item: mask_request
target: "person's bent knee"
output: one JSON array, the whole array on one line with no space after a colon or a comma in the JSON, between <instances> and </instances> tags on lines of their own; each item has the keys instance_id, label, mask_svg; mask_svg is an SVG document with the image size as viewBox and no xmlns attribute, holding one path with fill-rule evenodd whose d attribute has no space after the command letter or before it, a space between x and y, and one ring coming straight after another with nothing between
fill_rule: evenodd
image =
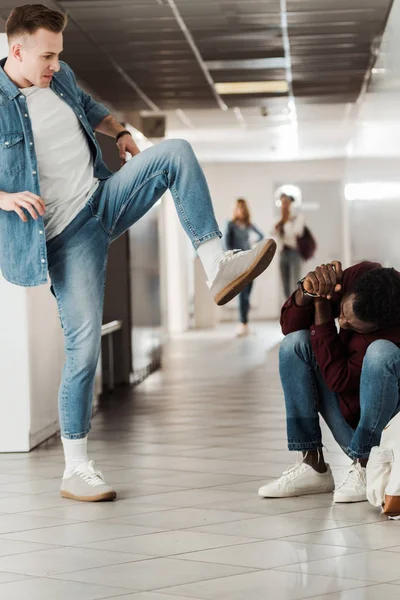
<instances>
[{"instance_id":1,"label":"person's bent knee","mask_svg":"<svg viewBox=\"0 0 400 600\"><path fill-rule=\"evenodd\" d=\"M399 361L400 357L400 352L398 347L392 342L388 340L376 340L369 345L366 352L363 363L363 369L367 368L370 369L382 369L382 367L390 365L395 361Z\"/></svg>"},{"instance_id":2,"label":"person's bent knee","mask_svg":"<svg viewBox=\"0 0 400 600\"><path fill-rule=\"evenodd\" d=\"M181 139L172 139L168 140L165 140L163 143L164 148L168 150L168 152L177 155L181 155L190 152L192 153L193 151L191 144L187 140Z\"/></svg>"},{"instance_id":3,"label":"person's bent knee","mask_svg":"<svg viewBox=\"0 0 400 600\"><path fill-rule=\"evenodd\" d=\"M302 349L311 345L310 336L309 330L300 330L286 335L281 344L280 349L280 355L283 356L287 354L297 353L302 350Z\"/></svg>"}]
</instances>

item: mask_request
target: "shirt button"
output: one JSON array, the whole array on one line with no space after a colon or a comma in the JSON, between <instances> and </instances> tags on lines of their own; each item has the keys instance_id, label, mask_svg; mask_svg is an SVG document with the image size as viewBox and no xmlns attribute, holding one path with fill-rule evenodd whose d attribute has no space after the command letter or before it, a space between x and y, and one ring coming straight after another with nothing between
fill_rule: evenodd
<instances>
[{"instance_id":1,"label":"shirt button","mask_svg":"<svg viewBox=\"0 0 400 600\"><path fill-rule=\"evenodd\" d=\"M63 93L60 93L60 96L63 97Z\"/></svg>"},{"instance_id":2,"label":"shirt button","mask_svg":"<svg viewBox=\"0 0 400 600\"><path fill-rule=\"evenodd\" d=\"M18 97L21 99L25 98L24 97L24 95L22 94Z\"/></svg>"},{"instance_id":3,"label":"shirt button","mask_svg":"<svg viewBox=\"0 0 400 600\"><path fill-rule=\"evenodd\" d=\"M28 114L26 112L24 115L25 118L28 118Z\"/></svg>"},{"instance_id":4,"label":"shirt button","mask_svg":"<svg viewBox=\"0 0 400 600\"><path fill-rule=\"evenodd\" d=\"M30 142L29 145L32 146L33 144L33 142Z\"/></svg>"},{"instance_id":5,"label":"shirt button","mask_svg":"<svg viewBox=\"0 0 400 600\"><path fill-rule=\"evenodd\" d=\"M82 115L79 115L79 118L83 118Z\"/></svg>"},{"instance_id":6,"label":"shirt button","mask_svg":"<svg viewBox=\"0 0 400 600\"><path fill-rule=\"evenodd\" d=\"M32 171L32 174L35 175L38 173L36 171Z\"/></svg>"},{"instance_id":7,"label":"shirt button","mask_svg":"<svg viewBox=\"0 0 400 600\"><path fill-rule=\"evenodd\" d=\"M45 259L41 259L41 262L44 263L46 262Z\"/></svg>"},{"instance_id":8,"label":"shirt button","mask_svg":"<svg viewBox=\"0 0 400 600\"><path fill-rule=\"evenodd\" d=\"M39 230L39 234L41 234L42 236L43 232L42 230L41 230Z\"/></svg>"},{"instance_id":9,"label":"shirt button","mask_svg":"<svg viewBox=\"0 0 400 600\"><path fill-rule=\"evenodd\" d=\"M5 143L5 146L8 146L9 144L9 143L7 140Z\"/></svg>"},{"instance_id":10,"label":"shirt button","mask_svg":"<svg viewBox=\"0 0 400 600\"><path fill-rule=\"evenodd\" d=\"M316 333L315 330L312 330L311 333L312 336L315 336Z\"/></svg>"}]
</instances>

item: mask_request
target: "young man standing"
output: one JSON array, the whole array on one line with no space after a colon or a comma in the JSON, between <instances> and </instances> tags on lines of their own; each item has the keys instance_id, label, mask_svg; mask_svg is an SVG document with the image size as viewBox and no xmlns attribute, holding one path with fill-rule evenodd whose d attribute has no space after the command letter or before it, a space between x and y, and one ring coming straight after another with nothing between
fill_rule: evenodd
<instances>
[{"instance_id":1,"label":"young man standing","mask_svg":"<svg viewBox=\"0 0 400 600\"><path fill-rule=\"evenodd\" d=\"M49 273L64 332L66 357L59 397L60 424L66 464L61 490L62 496L87 501L114 499L116 494L89 460L87 454L87 437L90 427L94 378L100 350L103 300L108 246L146 213L167 189L171 191L181 223L198 253L206 273L211 293L218 304L225 304L269 266L276 249L274 240L263 241L248 252L223 252L219 231L205 177L189 144L182 140L171 140L140 153L130 134L106 109L78 87L72 70L58 59L63 48L63 31L67 22L65 15L38 4L20 6L11 12L6 25L10 54L0 62L0 265L4 278L22 287L45 284ZM94 131L114 137L122 160L130 153L133 157L114 175L104 165Z\"/></svg>"},{"instance_id":2,"label":"young man standing","mask_svg":"<svg viewBox=\"0 0 400 600\"><path fill-rule=\"evenodd\" d=\"M334 502L357 502L366 500L366 466L372 446L379 445L382 432L389 421L400 409L400 273L375 263L363 262L343 271L340 262L319 266L300 282L298 290L291 296L282 309L281 324L285 338L280 349L280 373L286 404L288 450L303 452L302 460L287 470L279 479L260 488L259 495L266 498L288 497L334 491L335 485L330 467L325 463L319 417L323 417L334 437L343 450L353 461L343 482L335 489ZM337 317L340 328L338 333L335 322Z\"/></svg>"}]
</instances>

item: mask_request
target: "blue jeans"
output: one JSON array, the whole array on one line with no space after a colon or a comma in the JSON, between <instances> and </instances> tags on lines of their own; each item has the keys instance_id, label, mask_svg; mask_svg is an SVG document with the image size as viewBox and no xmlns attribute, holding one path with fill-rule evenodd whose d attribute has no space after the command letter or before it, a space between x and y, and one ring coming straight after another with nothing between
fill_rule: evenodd
<instances>
[{"instance_id":1,"label":"blue jeans","mask_svg":"<svg viewBox=\"0 0 400 600\"><path fill-rule=\"evenodd\" d=\"M354 431L343 417L340 409L338 395L327 387L318 368L312 349L309 331L304 330L287 335L283 341L280 350L280 375L284 392L286 406L288 449L296 451L310 451L322 448L322 437L318 415L322 416L337 442L351 459L367 458L373 446L379 445L382 431L389 421L400 409L399 383L400 379L400 350L394 343L384 340L379 340L370 344L363 362L360 387L360 422Z\"/></svg>"},{"instance_id":2,"label":"blue jeans","mask_svg":"<svg viewBox=\"0 0 400 600\"><path fill-rule=\"evenodd\" d=\"M241 324L248 324L248 316L250 308L250 297L253 285L253 281L247 286L243 290L239 295L239 316Z\"/></svg>"},{"instance_id":3,"label":"blue jeans","mask_svg":"<svg viewBox=\"0 0 400 600\"><path fill-rule=\"evenodd\" d=\"M143 152L130 160L115 174L101 183L95 194L80 213L62 233L47 243L52 291L56 298L65 340L66 361L64 366L59 396L59 412L62 437L76 439L85 437L90 429L95 374L101 346L101 331L107 255L109 245L137 221L157 202L167 189L171 191L180 220L195 249L203 242L221 235L215 218L210 195L205 177L190 145L184 140L168 140Z\"/></svg>"},{"instance_id":4,"label":"blue jeans","mask_svg":"<svg viewBox=\"0 0 400 600\"><path fill-rule=\"evenodd\" d=\"M280 267L281 277L285 298L288 298L295 290L298 282L301 276L301 269L302 261L300 253L296 249L288 248L284 248L280 255Z\"/></svg>"}]
</instances>

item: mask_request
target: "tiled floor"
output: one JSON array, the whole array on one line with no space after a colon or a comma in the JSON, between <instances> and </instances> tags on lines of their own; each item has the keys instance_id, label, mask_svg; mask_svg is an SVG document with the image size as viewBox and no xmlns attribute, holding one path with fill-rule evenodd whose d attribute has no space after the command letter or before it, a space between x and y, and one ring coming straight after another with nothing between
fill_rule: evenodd
<instances>
[{"instance_id":1,"label":"tiled floor","mask_svg":"<svg viewBox=\"0 0 400 600\"><path fill-rule=\"evenodd\" d=\"M212 333L192 333L171 342L166 351L163 371L151 377L127 396L108 400L96 417L89 447L97 465L119 492L119 501L109 504L81 504L59 498L58 491L63 464L61 447L56 439L29 455L0 455L0 600L89 600L119 598L126 600L285 600L313 598L317 600L400 600L400 523L386 521L379 512L366 504L332 506L332 495L282 500L259 500L256 489L268 479L279 475L295 458L286 451L283 401L277 371L277 343L281 337L276 325L260 325L256 335L243 340L233 338L229 326ZM348 461L327 435L328 459L339 478Z\"/></svg>"}]
</instances>

